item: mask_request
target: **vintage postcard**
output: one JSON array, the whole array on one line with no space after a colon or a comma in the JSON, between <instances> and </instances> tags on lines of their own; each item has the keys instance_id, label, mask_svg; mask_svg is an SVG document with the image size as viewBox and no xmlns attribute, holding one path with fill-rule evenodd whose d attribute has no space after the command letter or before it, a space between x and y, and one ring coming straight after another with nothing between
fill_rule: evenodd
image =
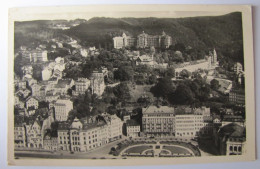
<instances>
[{"instance_id":1,"label":"vintage postcard","mask_svg":"<svg viewBox=\"0 0 260 169\"><path fill-rule=\"evenodd\" d=\"M45 7L15 8L9 10L9 38L8 143L8 165L39 165L90 166L131 165L155 165L247 161L255 160L255 104L253 40L251 10L251 6L221 5L91 5L85 6Z\"/></svg>"}]
</instances>

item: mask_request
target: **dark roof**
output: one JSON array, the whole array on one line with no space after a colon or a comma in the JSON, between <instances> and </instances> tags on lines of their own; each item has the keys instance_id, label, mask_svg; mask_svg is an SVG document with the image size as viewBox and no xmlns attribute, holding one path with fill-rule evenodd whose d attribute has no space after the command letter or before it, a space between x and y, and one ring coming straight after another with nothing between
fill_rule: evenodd
<instances>
[{"instance_id":1,"label":"dark roof","mask_svg":"<svg viewBox=\"0 0 260 169\"><path fill-rule=\"evenodd\" d=\"M224 115L223 120L221 121L235 122L244 122L244 120L242 116L230 115Z\"/></svg>"},{"instance_id":2,"label":"dark roof","mask_svg":"<svg viewBox=\"0 0 260 169\"><path fill-rule=\"evenodd\" d=\"M68 130L70 128L70 124L66 122L60 122L58 125L58 130Z\"/></svg>"},{"instance_id":3,"label":"dark roof","mask_svg":"<svg viewBox=\"0 0 260 169\"><path fill-rule=\"evenodd\" d=\"M55 87L59 88L63 88L67 86L65 85L69 85L71 83L71 79L62 79L58 80L58 82L56 86Z\"/></svg>"},{"instance_id":4,"label":"dark roof","mask_svg":"<svg viewBox=\"0 0 260 169\"><path fill-rule=\"evenodd\" d=\"M231 138L232 136L232 138L235 137L233 138L245 137L245 132L246 132L245 128L235 123L232 123L228 124L220 128L219 133L220 136L225 137Z\"/></svg>"},{"instance_id":5,"label":"dark roof","mask_svg":"<svg viewBox=\"0 0 260 169\"><path fill-rule=\"evenodd\" d=\"M131 120L127 120L126 124L128 125L126 126L140 126L140 124L136 121L132 119Z\"/></svg>"},{"instance_id":6,"label":"dark roof","mask_svg":"<svg viewBox=\"0 0 260 169\"><path fill-rule=\"evenodd\" d=\"M38 101L39 101L36 97L30 96L26 99L26 103L29 99L33 98Z\"/></svg>"}]
</instances>

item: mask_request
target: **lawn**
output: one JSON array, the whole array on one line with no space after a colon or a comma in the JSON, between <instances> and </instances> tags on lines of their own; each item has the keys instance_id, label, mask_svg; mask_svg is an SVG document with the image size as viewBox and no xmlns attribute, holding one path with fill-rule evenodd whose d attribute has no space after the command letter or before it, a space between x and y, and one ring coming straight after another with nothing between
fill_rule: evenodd
<instances>
[{"instance_id":1,"label":"lawn","mask_svg":"<svg viewBox=\"0 0 260 169\"><path fill-rule=\"evenodd\" d=\"M165 146L162 148L170 151L175 154L185 154L190 153L190 152L183 148L178 147L174 146Z\"/></svg>"},{"instance_id":2,"label":"lawn","mask_svg":"<svg viewBox=\"0 0 260 169\"><path fill-rule=\"evenodd\" d=\"M130 90L130 94L132 102L133 101L137 101L137 99L144 95L149 96L151 99L153 96L153 95L150 91L150 87L151 89L152 85L135 85L133 88L133 86L129 84L128 86Z\"/></svg>"},{"instance_id":3,"label":"lawn","mask_svg":"<svg viewBox=\"0 0 260 169\"><path fill-rule=\"evenodd\" d=\"M125 153L141 153L146 150L148 149L152 149L151 148L150 146L146 146L140 145L142 146L138 146L132 147L126 150Z\"/></svg>"}]
</instances>

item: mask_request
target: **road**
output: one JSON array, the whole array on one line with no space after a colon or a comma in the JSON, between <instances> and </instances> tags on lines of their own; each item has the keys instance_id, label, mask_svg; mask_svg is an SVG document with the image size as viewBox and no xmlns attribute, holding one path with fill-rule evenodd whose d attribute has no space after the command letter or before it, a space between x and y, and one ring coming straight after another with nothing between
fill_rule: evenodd
<instances>
[{"instance_id":1,"label":"road","mask_svg":"<svg viewBox=\"0 0 260 169\"><path fill-rule=\"evenodd\" d=\"M118 156L116 157L114 156L109 154L110 149L118 144L118 143L123 141L124 139L125 141L125 137L123 138L118 140L110 143L101 147L97 148L97 149L86 152L75 152L72 154L69 152L52 152L26 151L15 151L15 157L18 157L19 159L26 158L45 158L64 159L91 159L96 158L98 159L103 158L107 158L111 159L116 158L122 158Z\"/></svg>"}]
</instances>

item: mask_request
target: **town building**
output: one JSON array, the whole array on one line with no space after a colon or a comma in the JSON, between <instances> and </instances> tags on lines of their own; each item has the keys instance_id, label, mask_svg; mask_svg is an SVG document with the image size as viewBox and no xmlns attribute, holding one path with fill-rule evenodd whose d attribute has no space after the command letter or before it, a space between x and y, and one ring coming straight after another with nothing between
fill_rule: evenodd
<instances>
[{"instance_id":1,"label":"town building","mask_svg":"<svg viewBox=\"0 0 260 169\"><path fill-rule=\"evenodd\" d=\"M75 92L73 93L74 95L85 94L86 90L89 88L90 84L90 80L86 78L80 78L76 81L75 82Z\"/></svg>"},{"instance_id":2,"label":"town building","mask_svg":"<svg viewBox=\"0 0 260 169\"><path fill-rule=\"evenodd\" d=\"M224 115L222 120L221 122L222 126L229 125L227 124L234 123L243 127L245 126L245 120L242 116L238 115Z\"/></svg>"},{"instance_id":3,"label":"town building","mask_svg":"<svg viewBox=\"0 0 260 169\"><path fill-rule=\"evenodd\" d=\"M172 45L172 40L171 36L167 35L163 30L162 35L149 35L145 33L144 34L144 30L143 33L137 36L137 47L139 48L154 47L158 47L169 48L170 45Z\"/></svg>"},{"instance_id":4,"label":"town building","mask_svg":"<svg viewBox=\"0 0 260 169\"><path fill-rule=\"evenodd\" d=\"M123 32L122 36L115 37L113 38L114 48L119 49L125 47L130 47L135 46L136 40L135 38L128 36L124 33Z\"/></svg>"},{"instance_id":5,"label":"town building","mask_svg":"<svg viewBox=\"0 0 260 169\"><path fill-rule=\"evenodd\" d=\"M174 114L175 112L173 107L163 106L159 107L155 106L151 106L147 108L142 108L143 117L142 118L142 129L145 135L150 136L170 136L174 135L175 129L175 118Z\"/></svg>"},{"instance_id":6,"label":"town building","mask_svg":"<svg viewBox=\"0 0 260 169\"><path fill-rule=\"evenodd\" d=\"M229 94L229 101L236 104L241 105L245 105L245 91L241 89L232 89Z\"/></svg>"},{"instance_id":7,"label":"town building","mask_svg":"<svg viewBox=\"0 0 260 169\"><path fill-rule=\"evenodd\" d=\"M30 52L32 60L34 61L32 62L47 62L48 61L47 52L48 54L47 50L34 50Z\"/></svg>"},{"instance_id":8,"label":"town building","mask_svg":"<svg viewBox=\"0 0 260 169\"><path fill-rule=\"evenodd\" d=\"M47 52L48 54L47 50L33 50L29 51L22 51L21 54L22 52L22 57L24 61L29 62L46 62L48 61Z\"/></svg>"},{"instance_id":9,"label":"town building","mask_svg":"<svg viewBox=\"0 0 260 169\"><path fill-rule=\"evenodd\" d=\"M70 125L66 122L60 122L58 125L57 133L58 135L58 150L64 151L68 151L72 150L70 148L70 136L69 129Z\"/></svg>"},{"instance_id":10,"label":"town building","mask_svg":"<svg viewBox=\"0 0 260 169\"><path fill-rule=\"evenodd\" d=\"M208 134L212 133L213 121L211 120L213 120L210 115L210 108L203 107L199 108L190 108L186 107L184 108L179 108L175 110L175 136L178 137L188 137L192 138L201 135L208 135Z\"/></svg>"},{"instance_id":11,"label":"town building","mask_svg":"<svg viewBox=\"0 0 260 169\"><path fill-rule=\"evenodd\" d=\"M213 49L212 53L210 50L209 55L209 56L211 59L211 63L212 67L217 67L219 63L218 64L217 58L217 54L215 49Z\"/></svg>"},{"instance_id":12,"label":"town building","mask_svg":"<svg viewBox=\"0 0 260 169\"><path fill-rule=\"evenodd\" d=\"M58 139L56 135L56 137L51 135L51 133L49 132L47 133L46 133L43 139L43 146L44 150L57 151L58 149Z\"/></svg>"},{"instance_id":13,"label":"town building","mask_svg":"<svg viewBox=\"0 0 260 169\"><path fill-rule=\"evenodd\" d=\"M108 126L104 121L96 120L96 117L90 117L80 120L76 118L75 118L71 125L69 125L65 123L60 125L58 129L58 138L59 150L69 151L76 152L84 152L92 150L109 143L108 134L109 133Z\"/></svg>"},{"instance_id":14,"label":"town building","mask_svg":"<svg viewBox=\"0 0 260 169\"><path fill-rule=\"evenodd\" d=\"M54 105L55 111L55 119L58 121L66 121L68 117L69 112L73 109L73 102L68 99L59 99L59 101L58 99Z\"/></svg>"},{"instance_id":15,"label":"town building","mask_svg":"<svg viewBox=\"0 0 260 169\"><path fill-rule=\"evenodd\" d=\"M42 72L42 80L45 80L43 81L48 80L51 78L52 74L52 69L51 69L47 67L43 69Z\"/></svg>"},{"instance_id":16,"label":"town building","mask_svg":"<svg viewBox=\"0 0 260 169\"><path fill-rule=\"evenodd\" d=\"M138 56L136 60L136 65L145 65L153 67L155 63L153 59L153 56L143 55L142 56Z\"/></svg>"},{"instance_id":17,"label":"town building","mask_svg":"<svg viewBox=\"0 0 260 169\"><path fill-rule=\"evenodd\" d=\"M233 71L237 74L241 73L242 71L243 73L243 67L241 63L237 62L236 62L233 67Z\"/></svg>"},{"instance_id":18,"label":"town building","mask_svg":"<svg viewBox=\"0 0 260 169\"><path fill-rule=\"evenodd\" d=\"M107 125L108 125L108 132L109 142L120 139L121 138L122 138L123 122L121 119L114 114L115 115L104 114L103 116Z\"/></svg>"},{"instance_id":19,"label":"town building","mask_svg":"<svg viewBox=\"0 0 260 169\"><path fill-rule=\"evenodd\" d=\"M218 148L221 156L222 155L228 155L226 156L233 155L241 155L245 154L246 150L245 151L246 141L246 128L234 123L231 123L221 127L220 128L218 131L216 141L216 145Z\"/></svg>"},{"instance_id":20,"label":"town building","mask_svg":"<svg viewBox=\"0 0 260 169\"><path fill-rule=\"evenodd\" d=\"M59 79L56 85L54 85L53 91L54 89L56 93L60 93L62 95L67 95L68 93L68 89L72 87L75 83L73 79Z\"/></svg>"},{"instance_id":21,"label":"town building","mask_svg":"<svg viewBox=\"0 0 260 169\"><path fill-rule=\"evenodd\" d=\"M24 124L20 122L16 122L14 125L14 148L22 148L26 147L26 135L25 126Z\"/></svg>"},{"instance_id":22,"label":"town building","mask_svg":"<svg viewBox=\"0 0 260 169\"><path fill-rule=\"evenodd\" d=\"M51 102L58 100L60 97L61 96L50 91L49 90L46 94L45 99L45 101L50 103Z\"/></svg>"},{"instance_id":23,"label":"town building","mask_svg":"<svg viewBox=\"0 0 260 169\"><path fill-rule=\"evenodd\" d=\"M27 98L26 101L26 109L30 108L28 107L33 107L34 109L38 109L39 104L37 99L35 97L31 97L31 96Z\"/></svg>"},{"instance_id":24,"label":"town building","mask_svg":"<svg viewBox=\"0 0 260 169\"><path fill-rule=\"evenodd\" d=\"M127 120L126 125L127 136L129 137L136 138L134 137L139 137L141 129L140 128L140 124L138 124L135 120L131 119L133 120Z\"/></svg>"},{"instance_id":25,"label":"town building","mask_svg":"<svg viewBox=\"0 0 260 169\"><path fill-rule=\"evenodd\" d=\"M92 94L98 94L96 95L100 96L102 95L104 91L106 86L105 87L104 79L104 75L102 71L100 70L98 71L93 71L91 75L90 81L91 91L92 89Z\"/></svg>"},{"instance_id":26,"label":"town building","mask_svg":"<svg viewBox=\"0 0 260 169\"><path fill-rule=\"evenodd\" d=\"M18 95L24 98L26 98L30 95L31 91L27 89L20 89L15 93Z\"/></svg>"},{"instance_id":27,"label":"town building","mask_svg":"<svg viewBox=\"0 0 260 169\"><path fill-rule=\"evenodd\" d=\"M18 84L18 88L21 89L26 89L26 81L20 81L16 84Z\"/></svg>"},{"instance_id":28,"label":"town building","mask_svg":"<svg viewBox=\"0 0 260 169\"><path fill-rule=\"evenodd\" d=\"M27 147L32 148L38 149L42 149L43 147L43 139L42 126L42 122L37 119L31 122L28 123L30 124L26 124L26 135L27 143Z\"/></svg>"},{"instance_id":29,"label":"town building","mask_svg":"<svg viewBox=\"0 0 260 169\"><path fill-rule=\"evenodd\" d=\"M31 84L32 96L40 96L40 90L41 86L39 84L36 83L32 85Z\"/></svg>"}]
</instances>

